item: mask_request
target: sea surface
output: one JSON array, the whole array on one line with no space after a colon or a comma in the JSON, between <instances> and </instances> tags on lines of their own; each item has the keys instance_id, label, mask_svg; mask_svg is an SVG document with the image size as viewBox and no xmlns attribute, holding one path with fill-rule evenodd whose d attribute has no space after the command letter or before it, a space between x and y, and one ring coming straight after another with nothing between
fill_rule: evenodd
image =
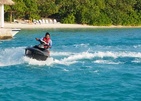
<instances>
[{"instance_id":1,"label":"sea surface","mask_svg":"<svg viewBox=\"0 0 141 101\"><path fill-rule=\"evenodd\" d=\"M141 101L141 28L126 28L112 29L107 29L22 29L13 39L0 41L0 101ZM24 55L26 47L35 45L39 43L34 38L40 38L44 36L46 32L50 32L53 45L51 51L51 57L44 61L38 61L34 59L29 58Z\"/></svg>"}]
</instances>

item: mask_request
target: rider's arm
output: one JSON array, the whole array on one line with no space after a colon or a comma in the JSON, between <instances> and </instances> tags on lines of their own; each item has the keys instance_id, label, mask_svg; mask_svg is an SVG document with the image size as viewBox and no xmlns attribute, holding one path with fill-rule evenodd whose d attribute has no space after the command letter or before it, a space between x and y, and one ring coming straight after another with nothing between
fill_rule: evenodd
<instances>
[{"instance_id":1,"label":"rider's arm","mask_svg":"<svg viewBox=\"0 0 141 101\"><path fill-rule=\"evenodd\" d=\"M39 38L34 38L38 41L39 41Z\"/></svg>"},{"instance_id":2,"label":"rider's arm","mask_svg":"<svg viewBox=\"0 0 141 101\"><path fill-rule=\"evenodd\" d=\"M52 40L50 40L49 43L49 48L53 47L52 46Z\"/></svg>"},{"instance_id":3,"label":"rider's arm","mask_svg":"<svg viewBox=\"0 0 141 101\"><path fill-rule=\"evenodd\" d=\"M42 44L48 44L42 39L44 38L38 39L40 38L34 38Z\"/></svg>"},{"instance_id":4,"label":"rider's arm","mask_svg":"<svg viewBox=\"0 0 141 101\"><path fill-rule=\"evenodd\" d=\"M44 43L40 40L42 39L36 38L35 39L41 43Z\"/></svg>"}]
</instances>

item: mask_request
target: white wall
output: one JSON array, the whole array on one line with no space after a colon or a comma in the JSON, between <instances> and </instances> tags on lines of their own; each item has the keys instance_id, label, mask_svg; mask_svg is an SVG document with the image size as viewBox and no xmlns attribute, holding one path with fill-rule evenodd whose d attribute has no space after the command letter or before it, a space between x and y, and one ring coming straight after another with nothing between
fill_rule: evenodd
<instances>
[{"instance_id":1,"label":"white wall","mask_svg":"<svg viewBox=\"0 0 141 101\"><path fill-rule=\"evenodd\" d=\"M0 27L4 27L4 5L1 5L0 3Z\"/></svg>"}]
</instances>

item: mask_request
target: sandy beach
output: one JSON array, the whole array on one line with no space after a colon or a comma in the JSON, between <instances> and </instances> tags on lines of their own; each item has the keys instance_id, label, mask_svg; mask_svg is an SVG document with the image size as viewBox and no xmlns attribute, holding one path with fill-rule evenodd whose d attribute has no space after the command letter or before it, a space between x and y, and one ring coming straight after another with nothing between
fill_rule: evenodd
<instances>
[{"instance_id":1,"label":"sandy beach","mask_svg":"<svg viewBox=\"0 0 141 101\"><path fill-rule=\"evenodd\" d=\"M44 28L141 28L141 26L93 26L78 24L63 24L59 23L51 24L35 24L31 23L31 24L26 23L28 24L16 23L5 23L4 26L4 28L16 28L25 29L29 29Z\"/></svg>"},{"instance_id":2,"label":"sandy beach","mask_svg":"<svg viewBox=\"0 0 141 101\"><path fill-rule=\"evenodd\" d=\"M5 28L14 28L27 29L41 28L92 28L93 26L82 25L78 24L62 24L58 23L54 24L32 24L34 23L29 24L15 23L5 23Z\"/></svg>"}]
</instances>

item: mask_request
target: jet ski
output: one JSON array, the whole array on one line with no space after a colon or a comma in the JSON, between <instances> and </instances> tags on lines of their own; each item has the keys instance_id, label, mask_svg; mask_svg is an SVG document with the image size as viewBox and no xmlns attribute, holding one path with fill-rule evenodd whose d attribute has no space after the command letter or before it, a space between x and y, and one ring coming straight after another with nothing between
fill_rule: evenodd
<instances>
[{"instance_id":1,"label":"jet ski","mask_svg":"<svg viewBox=\"0 0 141 101\"><path fill-rule=\"evenodd\" d=\"M25 56L30 57L28 58L33 58L33 59L45 61L49 56L49 54L48 50L43 48L44 46L44 41L43 43L40 39L40 42L41 44L33 46L34 47L29 47L25 48Z\"/></svg>"}]
</instances>

